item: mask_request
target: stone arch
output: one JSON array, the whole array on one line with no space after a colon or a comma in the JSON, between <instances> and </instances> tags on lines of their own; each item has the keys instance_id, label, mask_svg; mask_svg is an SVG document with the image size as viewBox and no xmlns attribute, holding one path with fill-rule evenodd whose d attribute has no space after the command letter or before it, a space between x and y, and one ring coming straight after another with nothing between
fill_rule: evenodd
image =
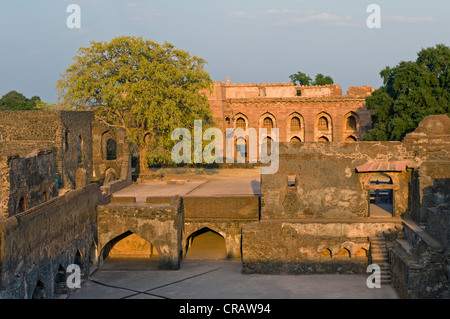
<instances>
[{"instance_id":1,"label":"stone arch","mask_svg":"<svg viewBox=\"0 0 450 319\"><path fill-rule=\"evenodd\" d=\"M244 162L247 162L249 157L249 150L248 137L246 136L236 136L235 139L234 144L235 150L234 154L235 158L235 161L238 162L238 153L241 158L242 158Z\"/></svg>"},{"instance_id":2,"label":"stone arch","mask_svg":"<svg viewBox=\"0 0 450 319\"><path fill-rule=\"evenodd\" d=\"M265 148L267 156L270 156L272 151L272 145L273 141L272 137L268 136L264 136L261 143L262 148L261 148L263 151L263 147Z\"/></svg>"},{"instance_id":3,"label":"stone arch","mask_svg":"<svg viewBox=\"0 0 450 319\"><path fill-rule=\"evenodd\" d=\"M32 299L47 299L47 295L46 288L43 282L39 280L38 280L36 284L35 288L32 295Z\"/></svg>"},{"instance_id":4,"label":"stone arch","mask_svg":"<svg viewBox=\"0 0 450 319\"><path fill-rule=\"evenodd\" d=\"M105 170L105 177L104 184L106 184L114 181L118 179L117 176L116 172L113 168L109 168Z\"/></svg>"},{"instance_id":5,"label":"stone arch","mask_svg":"<svg viewBox=\"0 0 450 319\"><path fill-rule=\"evenodd\" d=\"M356 142L357 140L357 138L355 136L351 135L345 138L345 142Z\"/></svg>"},{"instance_id":6,"label":"stone arch","mask_svg":"<svg viewBox=\"0 0 450 319\"><path fill-rule=\"evenodd\" d=\"M266 124L270 122L272 126L272 128L276 128L277 127L277 123L276 119L274 115L268 112L266 112L260 116L259 123L259 127L262 128L267 128L267 134L270 134L270 127L264 126L266 120Z\"/></svg>"},{"instance_id":7,"label":"stone arch","mask_svg":"<svg viewBox=\"0 0 450 319\"><path fill-rule=\"evenodd\" d=\"M344 117L344 124L343 122L344 131L350 131L354 132L358 130L359 128L360 123L359 122L359 115L354 112L348 112Z\"/></svg>"},{"instance_id":8,"label":"stone arch","mask_svg":"<svg viewBox=\"0 0 450 319\"><path fill-rule=\"evenodd\" d=\"M318 142L329 142L329 141L328 137L324 136L322 136L318 138Z\"/></svg>"},{"instance_id":9,"label":"stone arch","mask_svg":"<svg viewBox=\"0 0 450 319\"><path fill-rule=\"evenodd\" d=\"M315 134L315 140L319 141L319 138L324 137L328 138L328 142L333 140L333 123L332 118L328 113L324 112L320 112L320 113L316 115L315 120L314 130Z\"/></svg>"},{"instance_id":10,"label":"stone arch","mask_svg":"<svg viewBox=\"0 0 450 319\"><path fill-rule=\"evenodd\" d=\"M365 248L361 248L357 250L355 254L355 257L367 257L367 250Z\"/></svg>"},{"instance_id":11,"label":"stone arch","mask_svg":"<svg viewBox=\"0 0 450 319\"><path fill-rule=\"evenodd\" d=\"M54 294L61 295L67 294L67 276L66 269L60 264L57 271L54 282Z\"/></svg>"},{"instance_id":12,"label":"stone arch","mask_svg":"<svg viewBox=\"0 0 450 319\"><path fill-rule=\"evenodd\" d=\"M157 243L155 246L155 241L151 241L135 232L129 230L116 236L109 240L102 248L99 254L99 260L103 263L106 261L112 252L111 258L125 260L131 258L144 260L145 259L153 264L158 265L161 269L161 256L165 256ZM126 244L121 249L114 254L114 247L117 245L121 245L121 242ZM127 243L127 238L133 240ZM139 239L140 243L135 241L136 238ZM145 246L139 246L144 242L145 242ZM136 248L137 246L137 250L132 250Z\"/></svg>"},{"instance_id":13,"label":"stone arch","mask_svg":"<svg viewBox=\"0 0 450 319\"><path fill-rule=\"evenodd\" d=\"M305 137L305 124L303 116L299 113L297 112L293 112L288 116L287 121L287 132L288 140L293 139L291 138L296 137L301 140L299 141L304 141ZM294 122L297 123L299 122L299 126L297 130L297 126L293 127ZM298 121L296 120L294 119L298 119Z\"/></svg>"},{"instance_id":14,"label":"stone arch","mask_svg":"<svg viewBox=\"0 0 450 319\"><path fill-rule=\"evenodd\" d=\"M297 136L293 136L292 138L291 136L290 143L301 143L301 139Z\"/></svg>"},{"instance_id":15,"label":"stone arch","mask_svg":"<svg viewBox=\"0 0 450 319\"><path fill-rule=\"evenodd\" d=\"M326 248L325 248L320 252L320 256L323 258L332 258L332 253L330 249Z\"/></svg>"},{"instance_id":16,"label":"stone arch","mask_svg":"<svg viewBox=\"0 0 450 319\"><path fill-rule=\"evenodd\" d=\"M18 199L17 209L17 213L21 213L27 210L28 209L28 205L26 196L20 196L19 201Z\"/></svg>"},{"instance_id":17,"label":"stone arch","mask_svg":"<svg viewBox=\"0 0 450 319\"><path fill-rule=\"evenodd\" d=\"M240 127L241 127L246 131L249 127L249 122L248 118L245 114L241 113L237 113L233 118L233 127L236 129ZM242 123L242 121L240 121L239 120L243 120L244 122L244 127L242 127ZM241 126L238 126L238 122L239 122Z\"/></svg>"},{"instance_id":18,"label":"stone arch","mask_svg":"<svg viewBox=\"0 0 450 319\"><path fill-rule=\"evenodd\" d=\"M225 236L219 232L216 231L208 227L204 227L193 232L188 236L186 240L185 251L185 258L188 259L214 259L214 260L227 258L227 250Z\"/></svg>"},{"instance_id":19,"label":"stone arch","mask_svg":"<svg viewBox=\"0 0 450 319\"><path fill-rule=\"evenodd\" d=\"M349 258L351 257L350 250L344 247L340 249L334 256L334 257L339 258Z\"/></svg>"}]
</instances>

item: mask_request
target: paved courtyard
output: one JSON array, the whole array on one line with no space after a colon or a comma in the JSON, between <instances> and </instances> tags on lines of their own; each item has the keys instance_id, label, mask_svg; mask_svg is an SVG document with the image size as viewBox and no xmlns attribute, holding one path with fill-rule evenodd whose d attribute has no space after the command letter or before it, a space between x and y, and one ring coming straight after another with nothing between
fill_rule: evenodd
<instances>
[{"instance_id":1,"label":"paved courtyard","mask_svg":"<svg viewBox=\"0 0 450 319\"><path fill-rule=\"evenodd\" d=\"M92 275L90 279L83 283L81 289L76 291L69 299L304 299L395 299L399 297L390 285L383 285L379 288L368 288L366 284L367 275L264 275L254 274L250 275L241 273L241 263L237 261L207 261L183 260L180 270L172 271L144 269L137 263L106 263L103 267Z\"/></svg>"}]
</instances>

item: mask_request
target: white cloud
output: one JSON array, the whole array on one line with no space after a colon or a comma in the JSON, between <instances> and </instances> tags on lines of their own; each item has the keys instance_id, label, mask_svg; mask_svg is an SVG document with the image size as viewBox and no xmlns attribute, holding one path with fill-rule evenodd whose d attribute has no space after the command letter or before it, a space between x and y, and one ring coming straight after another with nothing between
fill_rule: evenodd
<instances>
[{"instance_id":1,"label":"white cloud","mask_svg":"<svg viewBox=\"0 0 450 319\"><path fill-rule=\"evenodd\" d=\"M299 13L299 11L298 10L286 9L280 9L282 10L276 9L269 9L264 12L264 14L290 14Z\"/></svg>"},{"instance_id":2,"label":"white cloud","mask_svg":"<svg viewBox=\"0 0 450 319\"><path fill-rule=\"evenodd\" d=\"M333 25L338 26L345 26L352 25L352 17L348 16L343 17L338 15L322 12L324 13L320 13L312 12L307 15L303 17L292 18L285 21L279 22L275 24L280 25L291 25L306 24L316 22L324 23Z\"/></svg>"},{"instance_id":3,"label":"white cloud","mask_svg":"<svg viewBox=\"0 0 450 319\"><path fill-rule=\"evenodd\" d=\"M252 17L253 16L249 15L244 11L235 11L237 12L232 12L228 14L228 18L234 18L247 19Z\"/></svg>"},{"instance_id":4,"label":"white cloud","mask_svg":"<svg viewBox=\"0 0 450 319\"><path fill-rule=\"evenodd\" d=\"M429 22L435 21L436 20L432 17L428 16L424 17L420 16L413 17L415 16L394 15L390 16L387 16L386 19L398 22L414 23Z\"/></svg>"}]
</instances>

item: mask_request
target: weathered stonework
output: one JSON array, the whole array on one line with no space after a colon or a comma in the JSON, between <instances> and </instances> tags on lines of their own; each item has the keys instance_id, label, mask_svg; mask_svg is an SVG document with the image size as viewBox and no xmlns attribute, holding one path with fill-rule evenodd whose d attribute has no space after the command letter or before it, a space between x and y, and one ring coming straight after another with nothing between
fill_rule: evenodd
<instances>
[{"instance_id":1,"label":"weathered stonework","mask_svg":"<svg viewBox=\"0 0 450 319\"><path fill-rule=\"evenodd\" d=\"M26 299L35 297L37 287L43 287L42 293L47 298L57 297L55 292L57 285L56 281L59 267L66 269L69 264L78 264L85 279L89 274L90 263L95 266L96 237L97 233L96 222L96 207L101 194L98 185L92 184L83 188L71 191L62 196L51 199L24 212L0 221L0 236L1 240L0 263L0 298L9 299L13 298ZM64 295L70 294L70 290L65 289Z\"/></svg>"},{"instance_id":2,"label":"weathered stonework","mask_svg":"<svg viewBox=\"0 0 450 319\"><path fill-rule=\"evenodd\" d=\"M98 251L100 252L101 264L108 255L114 244L130 232L136 234L151 243L157 250L159 257L159 265L160 269L178 269L180 266L183 219L181 197L174 197L169 204L136 203L135 201L113 202L107 205L98 206L98 219L97 223L99 236L99 240Z\"/></svg>"},{"instance_id":3,"label":"weathered stonework","mask_svg":"<svg viewBox=\"0 0 450 319\"><path fill-rule=\"evenodd\" d=\"M373 89L368 86L350 88L346 95L342 95L342 91L339 85L313 86L296 86L291 83L266 83L256 84L252 83L242 84L215 82L212 93L208 95L212 112L218 126L225 132L225 128L237 128L237 119L244 119L245 127L258 129L264 126L264 120L267 116L272 119L273 127L279 128L279 142L289 142L294 138L298 138L302 142L316 142L322 137L326 137L330 141L345 141L349 139L360 140L371 126L370 114L365 105L365 97L371 94ZM328 119L328 129L324 130L319 128L318 119L323 116ZM351 116L355 118L355 127L348 127L346 119ZM291 121L294 117L298 118L300 125L298 129L291 126ZM248 132L245 137L248 143Z\"/></svg>"}]
</instances>

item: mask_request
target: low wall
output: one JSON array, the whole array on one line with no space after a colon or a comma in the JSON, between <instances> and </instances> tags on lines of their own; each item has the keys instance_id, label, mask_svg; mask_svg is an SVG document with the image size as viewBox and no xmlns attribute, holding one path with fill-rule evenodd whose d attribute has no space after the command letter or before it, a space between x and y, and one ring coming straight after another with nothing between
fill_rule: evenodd
<instances>
[{"instance_id":1,"label":"low wall","mask_svg":"<svg viewBox=\"0 0 450 319\"><path fill-rule=\"evenodd\" d=\"M68 265L76 263L80 265L84 277L89 274L89 263L95 264L96 230L96 207L101 195L98 185L92 184L87 186L67 193L0 222L1 247L0 256L1 263L0 286L0 298L11 299L24 299L32 298L38 283L42 289L39 296L49 298L55 297L55 281L60 267L67 269Z\"/></svg>"},{"instance_id":2,"label":"low wall","mask_svg":"<svg viewBox=\"0 0 450 319\"><path fill-rule=\"evenodd\" d=\"M179 269L180 265L181 251L181 240L183 224L183 216L181 202L181 198L178 196L173 198L169 204L135 203L135 198L117 198L117 203L113 197L111 203L107 205L98 207L98 223L99 251L101 251L101 261L103 261L108 255L113 246L131 232L141 237L153 245L157 251L159 256L159 269Z\"/></svg>"},{"instance_id":3,"label":"low wall","mask_svg":"<svg viewBox=\"0 0 450 319\"><path fill-rule=\"evenodd\" d=\"M259 197L255 196L235 196L210 196L206 197L196 196L186 196L183 200L185 216L185 220L200 220L204 219L223 220L259 220Z\"/></svg>"},{"instance_id":4,"label":"low wall","mask_svg":"<svg viewBox=\"0 0 450 319\"><path fill-rule=\"evenodd\" d=\"M317 220L264 221L249 223L242 228L242 239L243 273L287 273L298 274L321 273L365 273L368 265L369 237L400 224L401 219L393 219L376 221L367 219L358 221L352 220L331 220L315 219Z\"/></svg>"}]
</instances>

